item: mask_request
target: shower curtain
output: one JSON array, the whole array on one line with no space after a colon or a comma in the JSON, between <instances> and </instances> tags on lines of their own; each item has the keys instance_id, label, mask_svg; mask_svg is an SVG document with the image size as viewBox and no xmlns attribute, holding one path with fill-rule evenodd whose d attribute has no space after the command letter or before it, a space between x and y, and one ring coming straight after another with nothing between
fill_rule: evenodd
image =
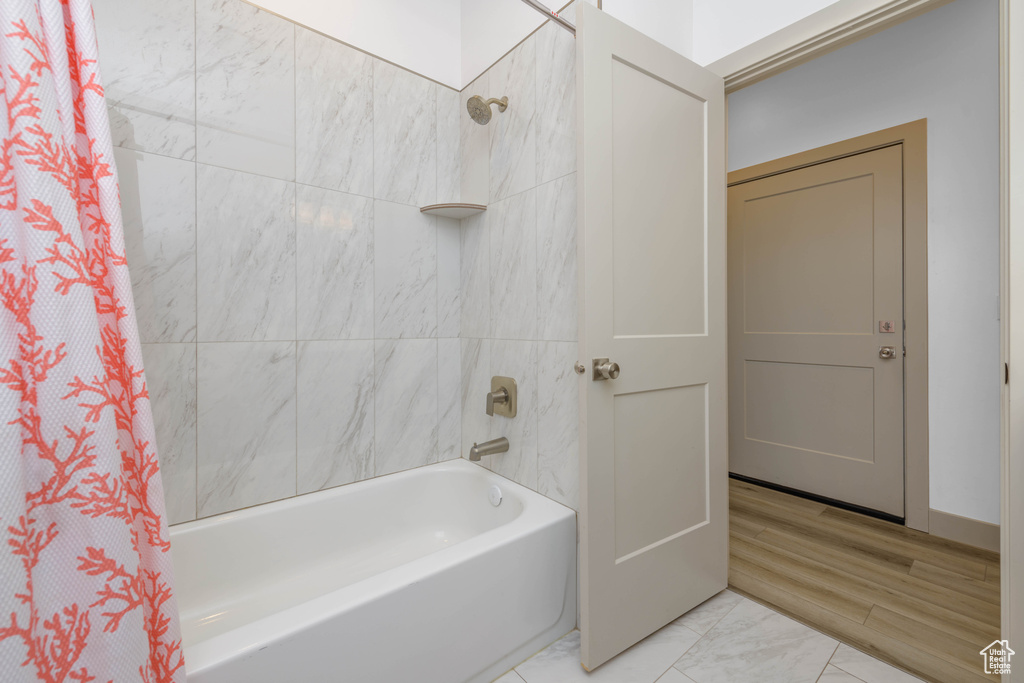
<instances>
[{"instance_id":1,"label":"shower curtain","mask_svg":"<svg viewBox=\"0 0 1024 683\"><path fill-rule=\"evenodd\" d=\"M98 75L96 38L90 0L0 0L0 249L0 679L6 683L37 681L184 683L185 678L154 432L125 258L118 193L103 91Z\"/></svg>"}]
</instances>

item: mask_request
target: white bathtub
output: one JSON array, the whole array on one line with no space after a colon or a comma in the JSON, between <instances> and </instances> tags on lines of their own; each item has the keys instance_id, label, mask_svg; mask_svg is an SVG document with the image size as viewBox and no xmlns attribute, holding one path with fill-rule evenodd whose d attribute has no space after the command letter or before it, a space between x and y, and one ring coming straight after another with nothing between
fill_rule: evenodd
<instances>
[{"instance_id":1,"label":"white bathtub","mask_svg":"<svg viewBox=\"0 0 1024 683\"><path fill-rule=\"evenodd\" d=\"M573 511L465 460L455 460L173 527L170 534L189 683L452 683L491 680L574 628L576 616L576 525ZM499 486L504 500L495 508L487 498L490 487Z\"/></svg>"}]
</instances>

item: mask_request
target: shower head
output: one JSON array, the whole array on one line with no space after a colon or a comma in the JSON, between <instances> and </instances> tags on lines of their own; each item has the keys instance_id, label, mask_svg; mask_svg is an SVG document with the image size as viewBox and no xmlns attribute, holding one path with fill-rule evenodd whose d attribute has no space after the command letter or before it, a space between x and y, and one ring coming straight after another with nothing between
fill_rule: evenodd
<instances>
[{"instance_id":1,"label":"shower head","mask_svg":"<svg viewBox=\"0 0 1024 683\"><path fill-rule=\"evenodd\" d=\"M485 125L490 121L492 114L490 107L491 104L497 104L499 112L504 112L508 105L508 100L507 96L500 99L494 98L484 101L482 97L478 96L472 96L467 103L467 109L472 119L477 123L481 125Z\"/></svg>"}]
</instances>

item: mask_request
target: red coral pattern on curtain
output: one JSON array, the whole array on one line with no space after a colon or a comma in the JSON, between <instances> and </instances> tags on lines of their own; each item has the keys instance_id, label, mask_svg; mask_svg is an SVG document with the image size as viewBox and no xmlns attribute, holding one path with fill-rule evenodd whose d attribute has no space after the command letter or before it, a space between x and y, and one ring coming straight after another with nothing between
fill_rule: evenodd
<instances>
[{"instance_id":1,"label":"red coral pattern on curtain","mask_svg":"<svg viewBox=\"0 0 1024 683\"><path fill-rule=\"evenodd\" d=\"M0 0L0 125L3 135L0 151L0 455L0 599L0 679L6 683L26 681L128 681L185 683L185 675L154 431L125 257L118 192L104 96L98 73L95 29L90 0Z\"/></svg>"}]
</instances>

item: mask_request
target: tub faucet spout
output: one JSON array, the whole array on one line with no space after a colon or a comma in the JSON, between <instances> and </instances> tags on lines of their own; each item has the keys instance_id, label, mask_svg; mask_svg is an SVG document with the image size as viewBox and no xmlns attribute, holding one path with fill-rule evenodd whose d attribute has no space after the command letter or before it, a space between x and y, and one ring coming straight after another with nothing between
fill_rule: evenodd
<instances>
[{"instance_id":1,"label":"tub faucet spout","mask_svg":"<svg viewBox=\"0 0 1024 683\"><path fill-rule=\"evenodd\" d=\"M509 440L504 437L500 437L480 444L475 443L470 450L469 459L475 462L480 460L483 455L492 455L509 451Z\"/></svg>"}]
</instances>

